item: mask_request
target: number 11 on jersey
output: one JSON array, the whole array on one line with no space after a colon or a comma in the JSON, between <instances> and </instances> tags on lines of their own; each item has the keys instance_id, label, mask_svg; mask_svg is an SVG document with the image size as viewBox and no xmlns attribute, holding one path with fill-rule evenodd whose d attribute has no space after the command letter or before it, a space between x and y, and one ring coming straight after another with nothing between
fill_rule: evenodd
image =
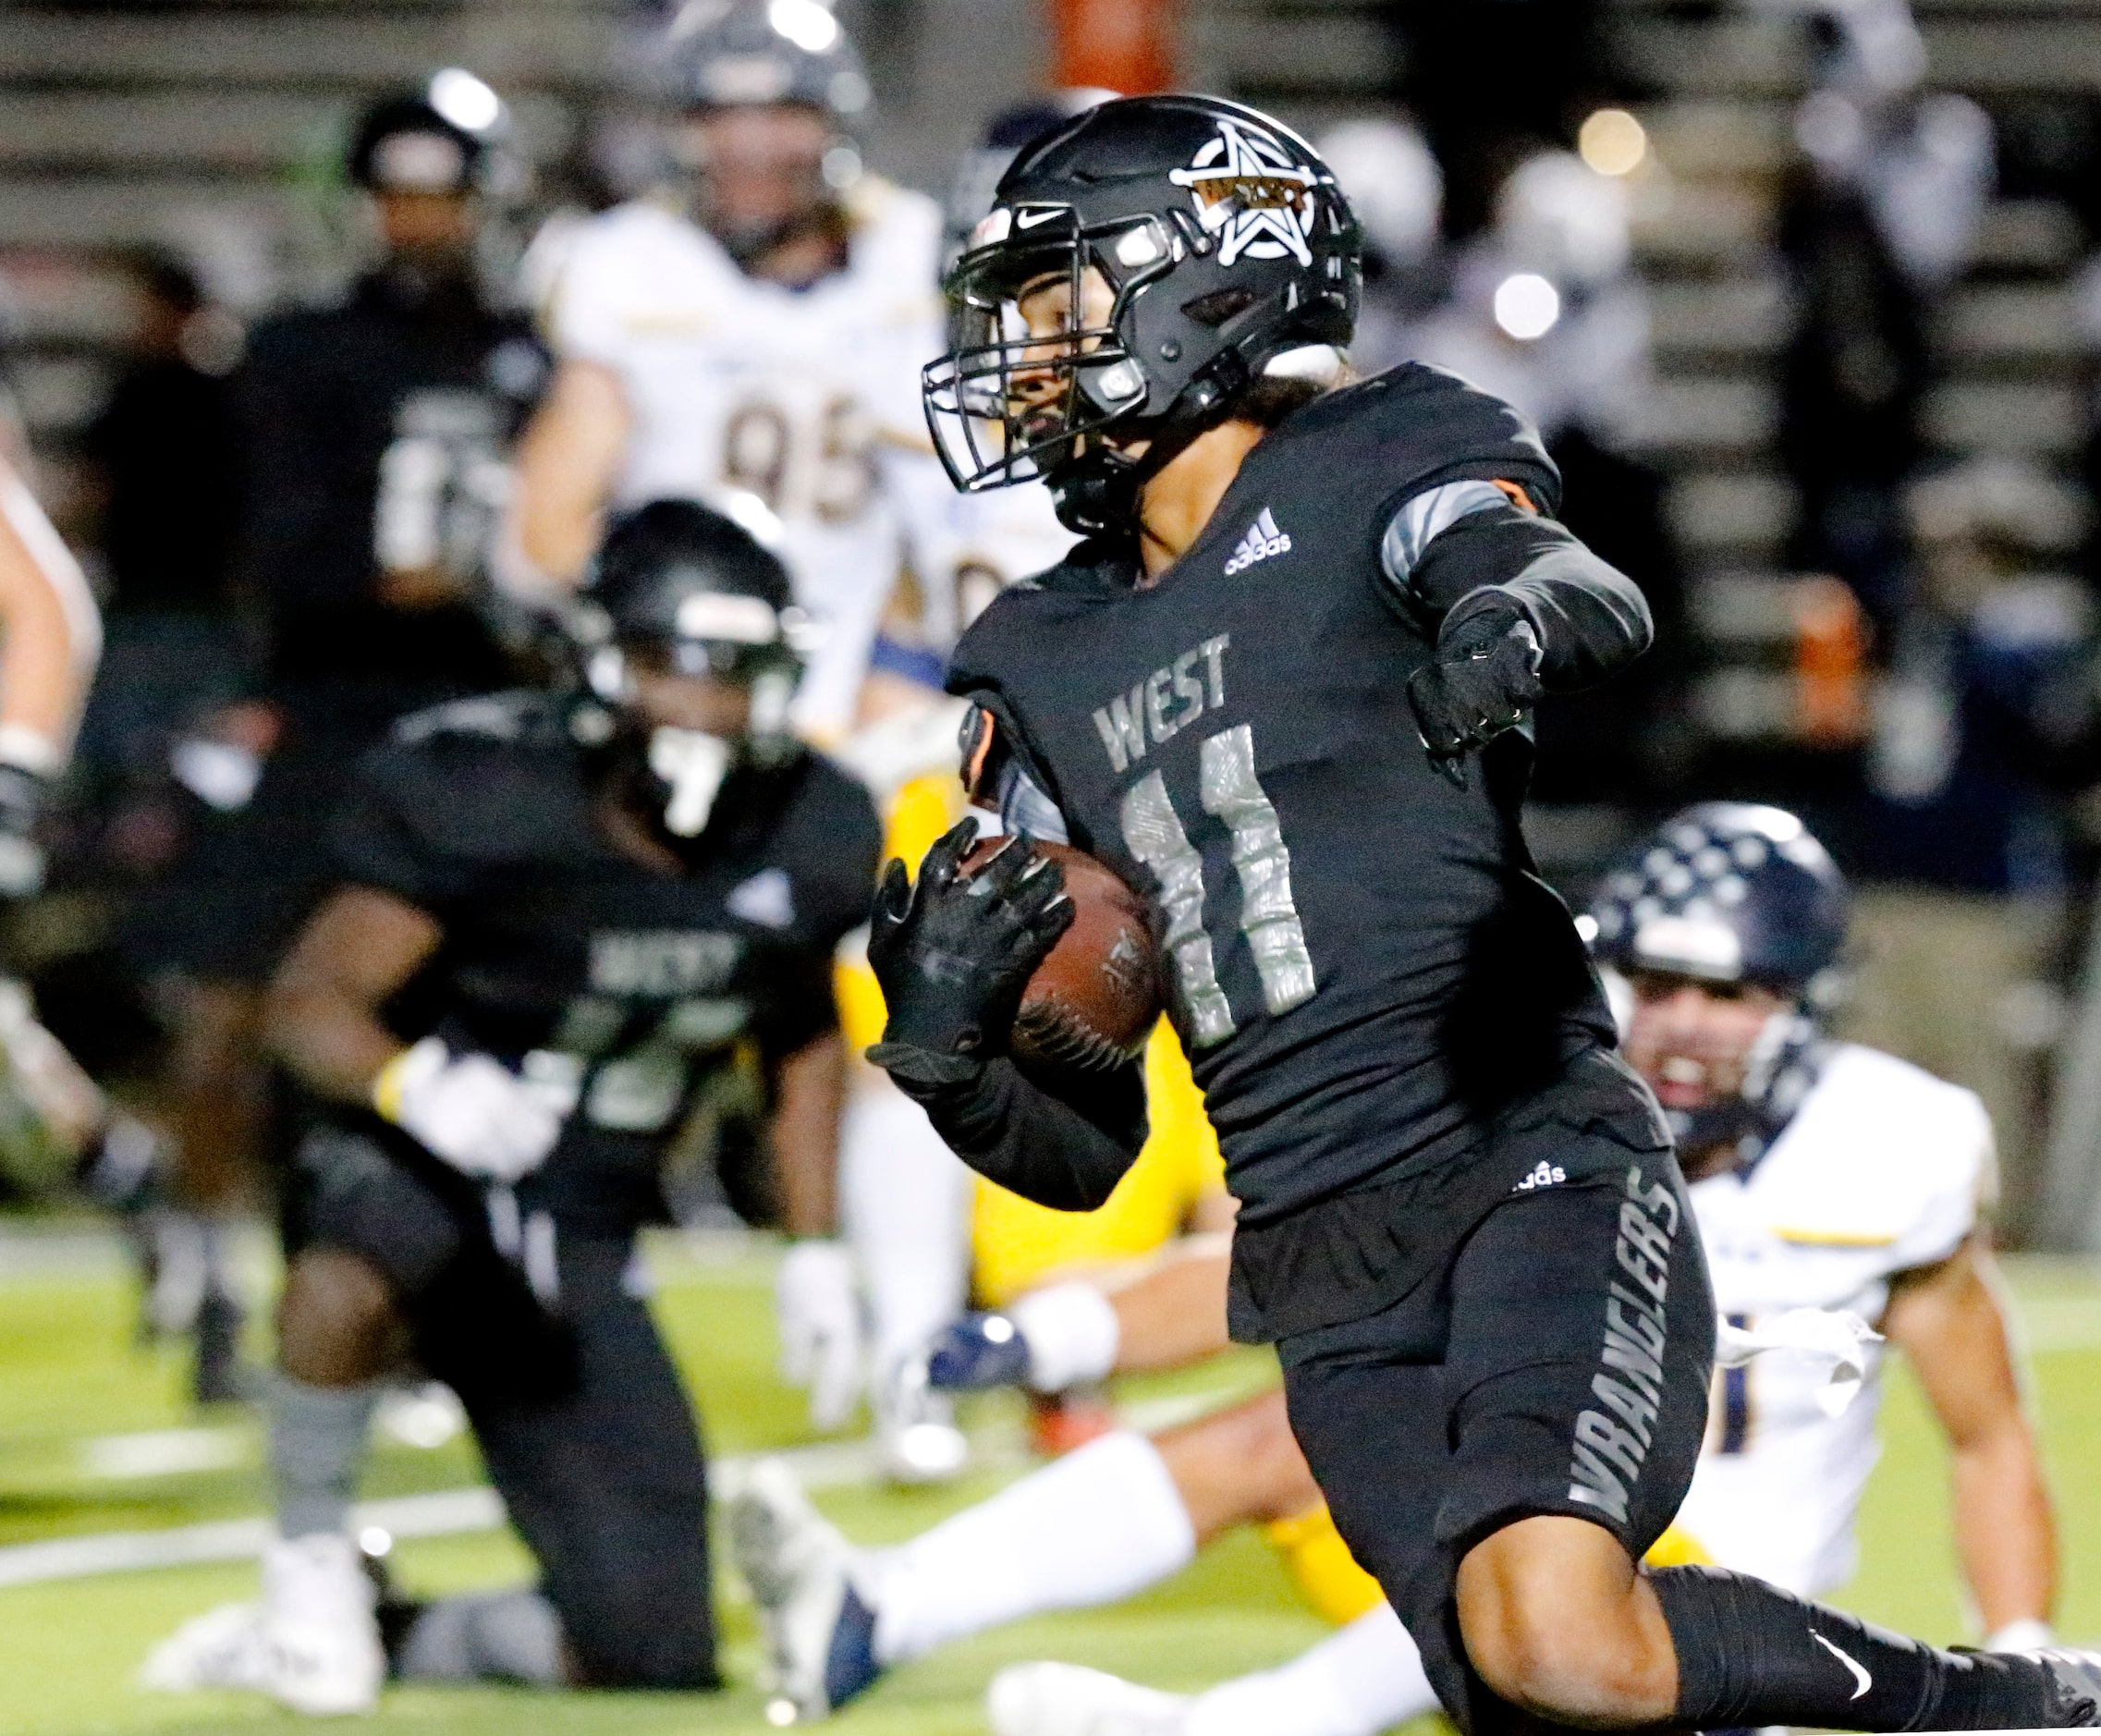
<instances>
[{"instance_id":1,"label":"number 11 on jersey","mask_svg":"<svg viewBox=\"0 0 2101 1736\"><path fill-rule=\"evenodd\" d=\"M1253 957L1267 1014L1277 1017L1311 998L1318 985L1292 893L1289 857L1276 811L1256 775L1251 725L1241 725L1205 739L1200 747L1199 787L1203 809L1227 825L1240 896L1240 928ZM1191 841L1158 771L1148 773L1126 792L1119 818L1126 849L1158 876L1167 924L1164 944L1174 961L1177 986L1196 1047L1211 1046L1234 1034L1238 1027L1216 972L1212 938L1204 923L1205 889L1201 855Z\"/></svg>"}]
</instances>

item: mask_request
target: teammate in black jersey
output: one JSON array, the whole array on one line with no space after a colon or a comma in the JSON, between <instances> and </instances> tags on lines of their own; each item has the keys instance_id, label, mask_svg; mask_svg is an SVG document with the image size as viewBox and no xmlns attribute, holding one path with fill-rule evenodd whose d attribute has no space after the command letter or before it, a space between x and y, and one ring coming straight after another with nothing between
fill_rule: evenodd
<instances>
[{"instance_id":1,"label":"teammate in black jersey","mask_svg":"<svg viewBox=\"0 0 2101 1736\"><path fill-rule=\"evenodd\" d=\"M865 917L880 835L867 795L787 734L799 624L780 564L729 521L692 503L657 502L614 524L583 601L590 695L581 702L527 692L465 701L407 718L365 763L334 833L337 886L299 935L272 992L273 1047L318 1104L290 1185L272 1445L283 1542L266 1561L263 1609L165 1647L154 1680L262 1687L309 1712L369 1706L382 1670L371 1596L348 1535L348 1510L376 1380L405 1350L461 1395L496 1489L543 1571L538 1592L434 1605L390 1635L397 1670L423 1679L488 1675L612 1686L707 1687L716 1682L701 1448L685 1398L636 1289L635 1231L664 1213L659 1174L705 1089L715 1112L733 1074L748 1069L768 1110L780 1225L794 1238L783 1337L852 1320L851 1278L833 1233L835 1148L845 1076L830 980L836 944Z\"/></svg>"},{"instance_id":2,"label":"teammate in black jersey","mask_svg":"<svg viewBox=\"0 0 2101 1736\"><path fill-rule=\"evenodd\" d=\"M996 601L959 646L949 685L975 703L965 772L1012 830L1071 841L1150 894L1167 956L1171 1005L1241 1199L1231 1302L1236 1336L1279 1343L1293 1424L1347 1540L1408 1623L1446 1706L1469 1730L1537 1718L1597 1727L1804 1724L1860 1730L2092 1723L2101 1669L2090 1656L1973 1657L1932 1650L1716 1570L1637 1570L1686 1489L1705 1419L1713 1316L1704 1267L1667 1131L1653 1098L1614 1052L1611 1024L1567 911L1533 874L1519 825L1533 700L1605 678L1643 651L1651 629L1640 593L1554 523L1558 478L1521 415L1451 376L1412 364L1359 384L1335 383L1358 300L1357 227L1327 169L1298 137L1256 112L1203 97L1112 101L1024 151L949 279L953 351L926 373L929 422L961 488L1044 477L1084 541L1061 566ZM879 895L870 951L891 1012L881 1060L975 1168L1051 1205L1084 1208L1105 1198L1137 1150L1143 1115L1135 1068L1047 1090L1003 1053L1020 983L1070 918L1054 868L1018 847L965 877L960 830L930 851L914 889L894 864Z\"/></svg>"},{"instance_id":3,"label":"teammate in black jersey","mask_svg":"<svg viewBox=\"0 0 2101 1736\"><path fill-rule=\"evenodd\" d=\"M261 984L317 896L327 869L310 816L334 804L357 757L406 712L503 684L507 666L482 617L483 568L508 446L539 397L549 366L526 313L494 306L481 281L475 251L482 227L486 142L418 94L377 102L360 118L344 172L369 199L382 254L338 299L277 314L256 328L236 383L243 429L248 505L238 540L237 584L263 617L261 694L280 713L284 733L250 803L204 841L187 868L180 911L148 912L142 942L157 961L212 983Z\"/></svg>"},{"instance_id":4,"label":"teammate in black jersey","mask_svg":"<svg viewBox=\"0 0 2101 1736\"><path fill-rule=\"evenodd\" d=\"M326 888L329 866L317 816L334 808L360 755L405 713L506 683L508 666L482 617L482 559L505 477L504 452L539 397L549 365L525 313L492 304L476 263L489 154L484 139L417 93L380 100L360 116L343 167L376 237L379 256L337 298L278 313L256 325L234 384L246 476L232 586L259 627L253 700L210 721L208 737L267 753L250 797L216 789L163 896L140 900L127 921L127 947L144 972L171 982L157 996L174 1022L168 1087L177 1132L175 1192L197 1214L207 1248L223 1244L220 1223L253 1185L266 1092L256 1033L261 993L286 945ZM234 1285L214 1259L199 1323L200 1388L225 1396L236 1389Z\"/></svg>"}]
</instances>

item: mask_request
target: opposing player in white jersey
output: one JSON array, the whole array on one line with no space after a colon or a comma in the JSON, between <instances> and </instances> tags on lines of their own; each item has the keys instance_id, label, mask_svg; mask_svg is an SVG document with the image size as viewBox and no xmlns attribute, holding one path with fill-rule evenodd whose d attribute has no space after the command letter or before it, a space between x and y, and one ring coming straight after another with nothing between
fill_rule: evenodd
<instances>
[{"instance_id":1,"label":"opposing player in white jersey","mask_svg":"<svg viewBox=\"0 0 2101 1736\"><path fill-rule=\"evenodd\" d=\"M983 558L927 445L920 409L918 370L943 346L938 283L943 216L935 202L863 172L854 134L871 102L862 64L829 9L812 0L691 0L652 51L671 175L663 189L564 229L550 266L546 323L558 364L549 396L521 443L507 563L520 584L562 595L582 573L605 510L657 497L696 497L736 519L774 546L789 568L812 651L793 714L800 734L826 748L840 748L855 727L877 631L905 559L909 520L921 580ZM877 1375L963 1303L967 1177L919 1110L872 1070L860 1070L844 1138L842 1168L851 1236L868 1285ZM859 1393L858 1321L842 1314L844 1248L797 1248L784 1269L781 1302L791 1372L805 1372L820 1425L841 1422ZM962 1438L939 1417L891 1415L880 1419L897 1473L914 1477L958 1468ZM868 781L886 797L899 786L895 726L850 763L877 760ZM953 725L933 730L943 769L953 765Z\"/></svg>"},{"instance_id":2,"label":"opposing player in white jersey","mask_svg":"<svg viewBox=\"0 0 2101 1736\"><path fill-rule=\"evenodd\" d=\"M1846 890L1827 855L1794 817L1771 808L1712 803L1674 818L1613 874L1588 922L1623 1015L1627 1051L1675 1121L1720 1308L1752 1340L1802 1307L1860 1313L1909 1356L1953 1448L1956 1532L1965 1576L1992 1650L2047 1645L2055 1574L2054 1527L1977 1212L1992 1177L1991 1130L1975 1097L1887 1055L1825 1038L1818 1022L1845 935ZM857 1624L850 1604L822 1645L831 1705L919 1649L908 1628L955 1635L980 1626L962 1611L1067 1607L1080 1586L1116 1595L1185 1561L1204 1515L1262 1516L1270 1485L1289 1486L1289 1440L1255 1441L1251 1427L1282 1432L1281 1406L1240 1419L1239 1494L1186 1486L1173 1453L1120 1436L1119 1529L1143 1536L1142 1516L1178 1544L1138 1579L1063 1559L1102 1528L1057 1504L1088 1498L1081 1465L1025 1498L1025 1485L907 1549L848 1561L846 1582L866 1605ZM1855 1514L1876 1453L1879 1347L1867 1346L1858 1401L1834 1406L1830 1359L1783 1349L1717 1371L1710 1434L1669 1545L1675 1560L1708 1559L1809 1595L1831 1590L1853 1571ZM1411 1642L1383 1602L1291 1664L1190 1697L1060 1663L1018 1666L995 1680L989 1704L996 1736L1367 1736L1435 1707ZM959 1322L935 1351L970 1386L973 1363L1017 1380L1097 1376L1128 1350L1130 1291L1109 1309L1048 1291L1042 1306ZM799 1650L782 1620L810 1608L821 1573L782 1575L770 1622L783 1664ZM989 1585L926 1586L921 1565L982 1559ZM1198 1302L1224 1339L1224 1262L1215 1262L1216 1298ZM1035 1541L1036 1566L1000 1546L1003 1528ZM800 1552L813 1559L823 1535L805 1522Z\"/></svg>"},{"instance_id":3,"label":"opposing player in white jersey","mask_svg":"<svg viewBox=\"0 0 2101 1736\"><path fill-rule=\"evenodd\" d=\"M521 444L517 532L520 553L552 582L569 585L583 568L604 509L657 497L692 496L773 532L804 610L825 630L797 703L804 730L824 741L849 731L876 621L899 568L900 518L883 473L886 452L922 446L917 369L939 346L936 277L942 215L934 202L862 172L853 131L871 101L867 77L837 22L815 0L700 0L679 11L655 49L652 68L672 118L666 131L677 189L628 202L568 232L544 317L560 361L552 394Z\"/></svg>"},{"instance_id":4,"label":"opposing player in white jersey","mask_svg":"<svg viewBox=\"0 0 2101 1736\"><path fill-rule=\"evenodd\" d=\"M1846 924L1846 889L1823 849L1792 816L1770 808L1716 802L1679 815L1609 879L1592 912L1597 960L1625 984L1624 1046L1673 1119L1722 1315L1751 1326L1798 1305L1854 1311L1906 1353L1950 1440L1957 1548L1991 1649L2043 1643L2055 1577L2055 1531L2032 1431L2023 1411L1981 1211L1996 1182L1992 1128L1977 1096L1885 1053L1825 1036L1818 1015L1830 999ZM1874 1363L1868 1399L1833 1417L1818 1402L1818 1377L1794 1359L1773 1357L1717 1375L1709 1439L1678 1522L1718 1560L1807 1595L1844 1583L1855 1568L1854 1516L1877 1454Z\"/></svg>"}]
</instances>

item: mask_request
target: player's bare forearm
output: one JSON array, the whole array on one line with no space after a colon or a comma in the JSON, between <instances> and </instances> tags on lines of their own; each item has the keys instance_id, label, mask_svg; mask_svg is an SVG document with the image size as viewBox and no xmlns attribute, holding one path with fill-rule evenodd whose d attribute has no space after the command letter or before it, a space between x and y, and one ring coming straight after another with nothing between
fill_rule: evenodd
<instances>
[{"instance_id":1,"label":"player's bare forearm","mask_svg":"<svg viewBox=\"0 0 2101 1736\"><path fill-rule=\"evenodd\" d=\"M1956 1541L1964 1573L1987 1634L2018 1621L2048 1620L2056 1596L2057 1556L2054 1519L2031 1433L2024 1427L1956 1450L1952 1467Z\"/></svg>"},{"instance_id":2,"label":"player's bare forearm","mask_svg":"<svg viewBox=\"0 0 2101 1736\"><path fill-rule=\"evenodd\" d=\"M335 1100L367 1105L379 1073L403 1048L402 1039L384 1023L380 1009L435 951L443 936L439 925L425 911L370 888L346 887L332 895L303 927L270 985L264 1010L264 1040L271 1052L306 1086Z\"/></svg>"},{"instance_id":3,"label":"player's bare forearm","mask_svg":"<svg viewBox=\"0 0 2101 1736\"><path fill-rule=\"evenodd\" d=\"M1229 1345L1227 1300L1231 1242L1228 1235L1190 1236L1148 1269L1123 1283L1105 1284L1120 1326L1117 1364L1118 1372L1144 1372L1182 1367L1220 1352Z\"/></svg>"},{"instance_id":4,"label":"player's bare forearm","mask_svg":"<svg viewBox=\"0 0 2101 1736\"><path fill-rule=\"evenodd\" d=\"M517 548L547 582L564 589L574 588L597 544L602 515L628 445L631 419L619 382L611 371L596 363L570 361L558 368L547 397L521 436L517 451L512 533Z\"/></svg>"},{"instance_id":5,"label":"player's bare forearm","mask_svg":"<svg viewBox=\"0 0 2101 1736\"><path fill-rule=\"evenodd\" d=\"M831 1236L837 1226L838 1140L847 1086L847 1059L843 1038L833 1030L779 1061L776 1070L776 1105L771 1129L782 1214L782 1229L791 1237Z\"/></svg>"},{"instance_id":6,"label":"player's bare forearm","mask_svg":"<svg viewBox=\"0 0 2101 1736\"><path fill-rule=\"evenodd\" d=\"M2056 1594L2057 1546L2053 1514L2030 1420L2023 1404L2004 1313L1987 1248L1974 1236L1946 1261L1899 1278L1884 1324L1887 1336L1906 1351L1950 1441L1957 1542L1965 1574L1987 1632L2017 1620L2047 1619Z\"/></svg>"}]
</instances>

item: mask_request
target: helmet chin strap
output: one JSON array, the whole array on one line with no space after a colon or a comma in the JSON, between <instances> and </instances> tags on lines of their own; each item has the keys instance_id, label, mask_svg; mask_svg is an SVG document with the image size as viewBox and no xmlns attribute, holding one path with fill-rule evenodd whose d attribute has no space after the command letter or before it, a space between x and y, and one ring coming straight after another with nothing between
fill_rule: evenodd
<instances>
[{"instance_id":1,"label":"helmet chin strap","mask_svg":"<svg viewBox=\"0 0 2101 1736\"><path fill-rule=\"evenodd\" d=\"M1094 449L1046 477L1059 520L1069 530L1085 536L1132 531L1145 483L1203 434L1233 418L1245 387L1264 377L1310 380L1328 387L1339 383L1346 371L1343 355L1331 345L1301 346L1281 352L1258 371L1251 372L1245 360L1233 350L1225 351L1205 375L1191 384L1150 435L1145 451L1130 458L1094 435Z\"/></svg>"},{"instance_id":2,"label":"helmet chin strap","mask_svg":"<svg viewBox=\"0 0 2101 1736\"><path fill-rule=\"evenodd\" d=\"M649 769L670 789L664 811L664 825L674 837L692 839L704 829L729 768L732 744L712 733L662 726L652 731L648 750Z\"/></svg>"},{"instance_id":3,"label":"helmet chin strap","mask_svg":"<svg viewBox=\"0 0 2101 1736\"><path fill-rule=\"evenodd\" d=\"M1094 448L1046 477L1057 516L1066 528L1082 535L1137 534L1137 518L1144 483L1203 434L1230 416L1230 404L1219 403L1204 415L1179 418L1152 434L1146 450L1133 458L1103 441L1100 432L1091 436Z\"/></svg>"}]
</instances>

